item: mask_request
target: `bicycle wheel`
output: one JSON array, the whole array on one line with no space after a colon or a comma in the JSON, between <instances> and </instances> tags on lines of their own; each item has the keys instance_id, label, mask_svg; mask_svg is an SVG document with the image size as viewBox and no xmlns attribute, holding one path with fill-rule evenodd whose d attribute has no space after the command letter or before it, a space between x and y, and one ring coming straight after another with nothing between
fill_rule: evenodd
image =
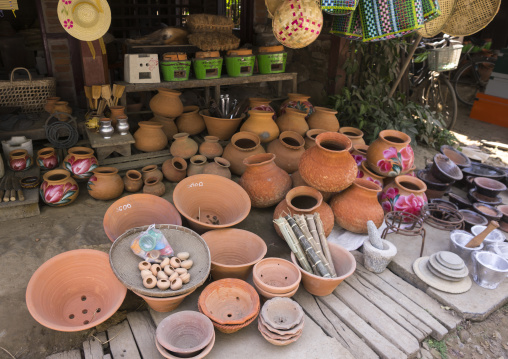
<instances>
[{"instance_id":1,"label":"bicycle wheel","mask_svg":"<svg viewBox=\"0 0 508 359\"><path fill-rule=\"evenodd\" d=\"M485 60L476 61L467 63L457 70L453 83L457 99L466 105L473 106L476 95L478 92L483 93L485 89L490 76L494 68L495 64L494 62Z\"/></svg>"},{"instance_id":2,"label":"bicycle wheel","mask_svg":"<svg viewBox=\"0 0 508 359\"><path fill-rule=\"evenodd\" d=\"M451 130L456 122L457 112L457 99L452 84L443 76L439 76L437 77L432 77L424 93L424 103L430 107L434 111L442 116L442 124L444 128Z\"/></svg>"}]
</instances>

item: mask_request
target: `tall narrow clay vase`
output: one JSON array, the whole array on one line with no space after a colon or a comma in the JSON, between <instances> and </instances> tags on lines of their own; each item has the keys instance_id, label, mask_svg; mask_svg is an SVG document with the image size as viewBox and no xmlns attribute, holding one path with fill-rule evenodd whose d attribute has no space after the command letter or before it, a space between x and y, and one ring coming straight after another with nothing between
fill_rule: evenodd
<instances>
[{"instance_id":1,"label":"tall narrow clay vase","mask_svg":"<svg viewBox=\"0 0 508 359\"><path fill-rule=\"evenodd\" d=\"M279 128L281 132L288 131L293 131L297 133L303 137L308 130L309 130L309 126L306 121L306 112L293 108L287 108L284 114L281 115L276 121L276 123Z\"/></svg>"},{"instance_id":2,"label":"tall narrow clay vase","mask_svg":"<svg viewBox=\"0 0 508 359\"><path fill-rule=\"evenodd\" d=\"M382 176L389 177L394 177L405 174L410 171L414 163L414 154L410 144L411 140L409 136L403 132L392 130L385 130L380 132L378 137L369 147L367 154L367 159L370 169Z\"/></svg>"},{"instance_id":3,"label":"tall narrow clay vase","mask_svg":"<svg viewBox=\"0 0 508 359\"><path fill-rule=\"evenodd\" d=\"M237 118L231 119L226 119L214 117L210 116L209 110L203 110L199 112L203 118L205 122L207 131L209 135L215 136L219 138L219 140L229 140L233 135L236 131L241 122L245 118L245 114L241 114L241 116Z\"/></svg>"},{"instance_id":4,"label":"tall narrow clay vase","mask_svg":"<svg viewBox=\"0 0 508 359\"><path fill-rule=\"evenodd\" d=\"M196 155L190 158L190 164L188 165L187 172L187 176L189 177L193 175L202 174L204 170L204 166L207 164L207 160L205 156L201 155Z\"/></svg>"},{"instance_id":5,"label":"tall narrow clay vase","mask_svg":"<svg viewBox=\"0 0 508 359\"><path fill-rule=\"evenodd\" d=\"M212 160L216 157L220 157L223 153L223 147L217 142L219 141L218 137L214 136L206 136L204 137L204 141L199 147L199 154L204 155L208 160Z\"/></svg>"},{"instance_id":6,"label":"tall narrow clay vase","mask_svg":"<svg viewBox=\"0 0 508 359\"><path fill-rule=\"evenodd\" d=\"M170 153L175 157L180 157L184 159L189 159L193 156L198 152L198 145L195 141L190 138L188 133L179 133L173 136L174 140L170 148Z\"/></svg>"},{"instance_id":7,"label":"tall narrow clay vase","mask_svg":"<svg viewBox=\"0 0 508 359\"><path fill-rule=\"evenodd\" d=\"M271 105L270 104L271 100L270 99L262 98L249 98L249 104L246 111L244 112L248 112L252 110L271 112L273 113L273 119L275 120L277 116L276 117L275 111Z\"/></svg>"},{"instance_id":8,"label":"tall narrow clay vase","mask_svg":"<svg viewBox=\"0 0 508 359\"><path fill-rule=\"evenodd\" d=\"M166 136L166 137L168 141L172 141L174 135L175 135L179 132L177 127L174 121L174 118L170 118L164 117L157 115L153 115L155 116L149 120L155 122L156 122L162 125L162 130Z\"/></svg>"},{"instance_id":9,"label":"tall narrow clay vase","mask_svg":"<svg viewBox=\"0 0 508 359\"><path fill-rule=\"evenodd\" d=\"M292 93L288 93L288 99L281 104L280 111L280 116L284 114L287 108L295 108L302 111L305 111L307 115L307 119L314 111L313 105L309 102L310 96L302 94Z\"/></svg>"},{"instance_id":10,"label":"tall narrow clay vase","mask_svg":"<svg viewBox=\"0 0 508 359\"><path fill-rule=\"evenodd\" d=\"M245 123L241 126L240 131L245 131L254 133L258 135L262 143L266 143L270 142L274 140L278 137L279 133L279 129L277 125L273 119L273 113L265 111L257 110L252 110L248 112L249 116Z\"/></svg>"},{"instance_id":11,"label":"tall narrow clay vase","mask_svg":"<svg viewBox=\"0 0 508 359\"><path fill-rule=\"evenodd\" d=\"M304 147L306 151L308 149L311 147L315 146L315 140L318 134L325 132L329 132L328 131L321 129L312 129L308 131L307 130L305 137L304 136L305 143Z\"/></svg>"},{"instance_id":12,"label":"tall narrow clay vase","mask_svg":"<svg viewBox=\"0 0 508 359\"><path fill-rule=\"evenodd\" d=\"M158 94L154 96L151 100L149 105L154 113L160 116L166 117L175 118L179 116L183 113L183 105L180 99L181 92L175 90L164 88L158 88Z\"/></svg>"},{"instance_id":13,"label":"tall narrow clay vase","mask_svg":"<svg viewBox=\"0 0 508 359\"><path fill-rule=\"evenodd\" d=\"M162 166L162 171L166 179L171 182L179 182L186 177L187 171L187 162L182 158L178 157L174 157L165 161Z\"/></svg>"},{"instance_id":14,"label":"tall narrow clay vase","mask_svg":"<svg viewBox=\"0 0 508 359\"><path fill-rule=\"evenodd\" d=\"M178 117L176 121L176 125L181 133L182 132L188 133L191 135L196 135L204 131L206 127L203 117L199 113L199 106L185 106L182 114Z\"/></svg>"},{"instance_id":15,"label":"tall narrow clay vase","mask_svg":"<svg viewBox=\"0 0 508 359\"><path fill-rule=\"evenodd\" d=\"M383 209L385 212L396 211L401 211L408 212L417 216L420 215L421 209L428 201L425 192L427 188L426 184L418 178L406 175L400 175L402 176L397 176L393 182L385 186L382 192L380 201Z\"/></svg>"},{"instance_id":16,"label":"tall narrow clay vase","mask_svg":"<svg viewBox=\"0 0 508 359\"><path fill-rule=\"evenodd\" d=\"M321 107L316 106L313 113L309 116L308 123L310 129L323 129L327 131L333 132L337 132L340 127L339 122L336 116L338 112L334 110L329 108Z\"/></svg>"},{"instance_id":17,"label":"tall narrow clay vase","mask_svg":"<svg viewBox=\"0 0 508 359\"><path fill-rule=\"evenodd\" d=\"M260 144L260 139L258 135L248 132L237 132L231 139L230 143L225 148L222 157L226 159L230 162L230 169L232 173L241 176L245 171L246 167L242 160L248 157L255 154L265 153L264 149Z\"/></svg>"},{"instance_id":18,"label":"tall narrow clay vase","mask_svg":"<svg viewBox=\"0 0 508 359\"><path fill-rule=\"evenodd\" d=\"M291 179L289 175L275 164L275 155L270 153L253 155L245 159L244 163L247 167L245 171L240 179L239 183L249 195L252 207L261 208L269 207L275 205L283 199L291 188Z\"/></svg>"},{"instance_id":19,"label":"tall narrow clay vase","mask_svg":"<svg viewBox=\"0 0 508 359\"><path fill-rule=\"evenodd\" d=\"M126 116L124 110L125 112L125 107L123 106L112 106L110 107L111 113L110 117L112 125L116 128L118 121L116 120L120 117L124 117Z\"/></svg>"},{"instance_id":20,"label":"tall narrow clay vase","mask_svg":"<svg viewBox=\"0 0 508 359\"><path fill-rule=\"evenodd\" d=\"M165 134L162 129L163 125L157 122L153 121L140 121L139 124L139 129L135 132L133 136L136 141L134 145L137 149L145 152L149 152L160 151L167 146L168 140Z\"/></svg>"},{"instance_id":21,"label":"tall narrow clay vase","mask_svg":"<svg viewBox=\"0 0 508 359\"><path fill-rule=\"evenodd\" d=\"M163 173L159 170L157 165L149 165L144 167L143 167L141 171L142 173L143 181L151 177L154 177L158 179L162 180L163 176Z\"/></svg>"},{"instance_id":22,"label":"tall narrow clay vase","mask_svg":"<svg viewBox=\"0 0 508 359\"><path fill-rule=\"evenodd\" d=\"M98 167L98 162L94 154L94 150L90 148L86 147L73 147L68 150L68 154L65 158L63 162L63 167L73 174L71 175L77 179L87 179L93 175L92 171Z\"/></svg>"},{"instance_id":23,"label":"tall narrow clay vase","mask_svg":"<svg viewBox=\"0 0 508 359\"><path fill-rule=\"evenodd\" d=\"M267 147L267 151L276 155L275 162L278 166L290 174L297 171L299 162L301 157L305 151L304 146L304 138L297 133L292 131L286 131L281 133L279 138L269 143Z\"/></svg>"},{"instance_id":24,"label":"tall narrow clay vase","mask_svg":"<svg viewBox=\"0 0 508 359\"><path fill-rule=\"evenodd\" d=\"M231 173L229 169L230 165L229 161L225 159L220 157L216 157L213 162L208 163L204 166L203 173L204 174L210 174L222 176L226 178L231 179Z\"/></svg>"},{"instance_id":25,"label":"tall narrow clay vase","mask_svg":"<svg viewBox=\"0 0 508 359\"><path fill-rule=\"evenodd\" d=\"M367 226L367 221L372 220L378 229L382 225L384 218L384 213L382 208L378 201L378 195L381 191L381 187L367 180L363 179L357 178L350 187L333 197L330 203L336 222L343 228L354 233L368 233Z\"/></svg>"},{"instance_id":26,"label":"tall narrow clay vase","mask_svg":"<svg viewBox=\"0 0 508 359\"><path fill-rule=\"evenodd\" d=\"M124 185L124 189L128 192L137 192L142 188L143 184L142 174L138 171L134 170L128 170L125 175L123 179Z\"/></svg>"},{"instance_id":27,"label":"tall narrow clay vase","mask_svg":"<svg viewBox=\"0 0 508 359\"><path fill-rule=\"evenodd\" d=\"M101 200L110 200L119 197L123 193L124 187L124 182L118 173L118 169L111 167L99 167L93 170L93 175L88 180L87 186L88 192L93 198Z\"/></svg>"},{"instance_id":28,"label":"tall narrow clay vase","mask_svg":"<svg viewBox=\"0 0 508 359\"><path fill-rule=\"evenodd\" d=\"M299 172L302 178L312 187L324 192L338 192L350 186L353 182L357 175L357 166L355 161L349 152L352 145L350 140L346 136L339 133L326 132L316 136L316 146L310 148L302 155L299 165Z\"/></svg>"},{"instance_id":29,"label":"tall narrow clay vase","mask_svg":"<svg viewBox=\"0 0 508 359\"><path fill-rule=\"evenodd\" d=\"M339 130L340 133L347 136L351 141L353 145L365 145L365 141L363 138L364 134L363 131L353 127L341 127Z\"/></svg>"},{"instance_id":30,"label":"tall narrow clay vase","mask_svg":"<svg viewBox=\"0 0 508 359\"><path fill-rule=\"evenodd\" d=\"M43 181L40 188L40 194L43 201L50 206L64 206L73 202L77 197L79 193L79 188L75 180L73 179L68 171L61 169L56 169L48 172L43 175Z\"/></svg>"}]
</instances>

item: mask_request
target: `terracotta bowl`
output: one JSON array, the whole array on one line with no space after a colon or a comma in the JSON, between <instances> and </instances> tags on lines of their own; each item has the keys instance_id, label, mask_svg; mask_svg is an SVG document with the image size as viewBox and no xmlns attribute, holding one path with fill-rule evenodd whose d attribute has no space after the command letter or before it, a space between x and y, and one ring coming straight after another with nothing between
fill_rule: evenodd
<instances>
[{"instance_id":1,"label":"terracotta bowl","mask_svg":"<svg viewBox=\"0 0 508 359\"><path fill-rule=\"evenodd\" d=\"M477 192L481 195L489 197L498 197L499 193L504 191L508 188L503 183L489 178L483 177L477 177L473 179L475 187L476 185Z\"/></svg>"},{"instance_id":2,"label":"terracotta bowl","mask_svg":"<svg viewBox=\"0 0 508 359\"><path fill-rule=\"evenodd\" d=\"M496 207L478 202L473 204L473 208L475 211L489 220L498 221L503 217L503 214Z\"/></svg>"},{"instance_id":3,"label":"terracotta bowl","mask_svg":"<svg viewBox=\"0 0 508 359\"><path fill-rule=\"evenodd\" d=\"M280 330L288 330L293 328L300 324L304 319L304 312L301 306L295 301L289 298L274 298L267 301L263 306L260 312L260 315L268 328L274 328Z\"/></svg>"},{"instance_id":4,"label":"terracotta bowl","mask_svg":"<svg viewBox=\"0 0 508 359\"><path fill-rule=\"evenodd\" d=\"M490 197L480 194L477 188L471 188L468 193L468 199L473 203L478 202L489 205L494 206L498 205L502 203L502 199L500 196Z\"/></svg>"},{"instance_id":5,"label":"terracotta bowl","mask_svg":"<svg viewBox=\"0 0 508 359\"><path fill-rule=\"evenodd\" d=\"M333 243L329 243L329 248L334 266L337 273L337 278L324 278L310 273L304 270L300 267L296 258L292 252L291 254L291 258L293 262L299 269L302 275L302 282L305 289L310 293L316 296L325 296L331 294L338 285L346 278L353 274L356 268L356 261L354 257L351 253L341 246Z\"/></svg>"},{"instance_id":6,"label":"terracotta bowl","mask_svg":"<svg viewBox=\"0 0 508 359\"><path fill-rule=\"evenodd\" d=\"M123 197L116 201L109 207L104 216L103 224L105 232L109 239L113 242L121 235L130 229L146 225L157 224L170 224L181 225L182 223L180 215L174 206L166 200L157 196L149 194L134 194Z\"/></svg>"},{"instance_id":7,"label":"terracotta bowl","mask_svg":"<svg viewBox=\"0 0 508 359\"><path fill-rule=\"evenodd\" d=\"M213 347L214 346L216 337L214 331L212 338L212 339L208 345L200 352L194 356L190 357L187 358L191 359L200 359L205 357L209 354ZM179 359L184 357L175 355L170 352L159 343L156 338L155 343L157 348L160 353L164 358L171 359Z\"/></svg>"},{"instance_id":8,"label":"terracotta bowl","mask_svg":"<svg viewBox=\"0 0 508 359\"><path fill-rule=\"evenodd\" d=\"M269 292L263 290L258 286L254 282L256 289L262 298L265 300L271 299L277 297L285 297L290 298L294 296L298 290L299 289L299 285L293 290L289 292L280 294L277 294Z\"/></svg>"},{"instance_id":9,"label":"terracotta bowl","mask_svg":"<svg viewBox=\"0 0 508 359\"><path fill-rule=\"evenodd\" d=\"M251 206L251 201L246 191L239 185L233 181L224 177L210 174L201 174L188 177L177 184L173 193L173 200L176 207L181 214L189 221L190 227L198 233L202 233L209 230L226 228L231 227L241 222L248 216Z\"/></svg>"},{"instance_id":10,"label":"terracotta bowl","mask_svg":"<svg viewBox=\"0 0 508 359\"><path fill-rule=\"evenodd\" d=\"M265 258L255 265L253 269L253 279L255 287L272 294L285 294L293 291L299 286L302 276L298 268L292 263L286 260L279 258Z\"/></svg>"},{"instance_id":11,"label":"terracotta bowl","mask_svg":"<svg viewBox=\"0 0 508 359\"><path fill-rule=\"evenodd\" d=\"M209 110L203 110L199 112L199 113L204 119L208 134L211 136L215 136L222 140L229 140L237 130L240 124L246 115L243 113L239 118L229 119L218 118L210 116Z\"/></svg>"},{"instance_id":12,"label":"terracotta bowl","mask_svg":"<svg viewBox=\"0 0 508 359\"><path fill-rule=\"evenodd\" d=\"M234 229L224 229L214 230L204 233L202 236L209 248L211 256L211 274L214 280L226 278L236 278L246 280L251 272L253 266L261 260L266 255L267 249L266 244L262 238L251 232L244 230Z\"/></svg>"},{"instance_id":13,"label":"terracotta bowl","mask_svg":"<svg viewBox=\"0 0 508 359\"><path fill-rule=\"evenodd\" d=\"M195 289L187 293L178 296L168 297L151 297L143 295L135 291L132 291L140 297L145 300L149 307L158 312L169 312L174 310L182 303L184 299L195 291Z\"/></svg>"},{"instance_id":14,"label":"terracotta bowl","mask_svg":"<svg viewBox=\"0 0 508 359\"><path fill-rule=\"evenodd\" d=\"M443 145L440 149L441 153L449 158L460 168L470 167L471 165L471 160L465 155L463 153L448 145Z\"/></svg>"},{"instance_id":15,"label":"terracotta bowl","mask_svg":"<svg viewBox=\"0 0 508 359\"><path fill-rule=\"evenodd\" d=\"M29 311L35 320L47 327L54 330L69 332L85 330L96 326L111 317L121 305L125 297L127 290L118 280L110 267L108 254L100 251L88 249L80 249L62 253L48 260L38 268L29 281L26 293L26 303Z\"/></svg>"}]
</instances>

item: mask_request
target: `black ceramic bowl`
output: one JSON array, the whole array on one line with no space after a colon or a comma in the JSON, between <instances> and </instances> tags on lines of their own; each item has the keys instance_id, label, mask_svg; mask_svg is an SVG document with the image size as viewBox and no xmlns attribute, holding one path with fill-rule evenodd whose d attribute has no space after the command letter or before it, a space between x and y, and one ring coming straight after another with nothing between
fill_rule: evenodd
<instances>
[{"instance_id":1,"label":"black ceramic bowl","mask_svg":"<svg viewBox=\"0 0 508 359\"><path fill-rule=\"evenodd\" d=\"M485 177L496 180L501 181L506 177L505 171L499 168L492 166L487 165L480 163L472 162L470 167L462 168L462 172L467 175L471 175L477 177Z\"/></svg>"},{"instance_id":2,"label":"black ceramic bowl","mask_svg":"<svg viewBox=\"0 0 508 359\"><path fill-rule=\"evenodd\" d=\"M426 192L426 196L430 199L435 198L441 198L451 187L451 183L444 183L438 180L432 176L429 169L425 169L417 171L417 177L426 184L427 188Z\"/></svg>"},{"instance_id":3,"label":"black ceramic bowl","mask_svg":"<svg viewBox=\"0 0 508 359\"><path fill-rule=\"evenodd\" d=\"M37 176L30 176L26 177L23 177L20 181L20 186L25 189L29 189L36 188L40 185L40 178Z\"/></svg>"},{"instance_id":4,"label":"black ceramic bowl","mask_svg":"<svg viewBox=\"0 0 508 359\"><path fill-rule=\"evenodd\" d=\"M472 204L469 200L458 195L454 193L450 193L448 194L450 202L456 205L460 209L468 209L472 208Z\"/></svg>"},{"instance_id":5,"label":"black ceramic bowl","mask_svg":"<svg viewBox=\"0 0 508 359\"><path fill-rule=\"evenodd\" d=\"M473 181L478 193L485 196L494 198L498 196L499 194L507 189L506 185L499 181L490 178L482 177L475 177Z\"/></svg>"},{"instance_id":6,"label":"black ceramic bowl","mask_svg":"<svg viewBox=\"0 0 508 359\"><path fill-rule=\"evenodd\" d=\"M441 153L449 158L460 168L463 168L471 166L471 160L465 155L461 152L452 147L447 145L443 145L440 149Z\"/></svg>"},{"instance_id":7,"label":"black ceramic bowl","mask_svg":"<svg viewBox=\"0 0 508 359\"><path fill-rule=\"evenodd\" d=\"M498 205L502 203L502 199L498 196L494 197L490 197L483 195L479 193L476 188L475 188L469 190L468 195L468 199L473 203L477 202L494 206Z\"/></svg>"},{"instance_id":8,"label":"black ceramic bowl","mask_svg":"<svg viewBox=\"0 0 508 359\"><path fill-rule=\"evenodd\" d=\"M481 225L485 226L489 223L486 217L483 216L471 210L466 209L462 209L458 211L462 214L464 218L465 228L466 231L470 231L473 226L477 225Z\"/></svg>"},{"instance_id":9,"label":"black ceramic bowl","mask_svg":"<svg viewBox=\"0 0 508 359\"><path fill-rule=\"evenodd\" d=\"M478 213L483 216L488 220L499 221L503 216L502 212L497 209L496 207L481 203L474 203L473 206L474 210Z\"/></svg>"},{"instance_id":10,"label":"black ceramic bowl","mask_svg":"<svg viewBox=\"0 0 508 359\"><path fill-rule=\"evenodd\" d=\"M436 154L434 157L434 162L431 168L431 174L438 180L445 183L451 183L455 181L459 181L463 179L463 174L459 167L450 159L446 156L442 154Z\"/></svg>"}]
</instances>

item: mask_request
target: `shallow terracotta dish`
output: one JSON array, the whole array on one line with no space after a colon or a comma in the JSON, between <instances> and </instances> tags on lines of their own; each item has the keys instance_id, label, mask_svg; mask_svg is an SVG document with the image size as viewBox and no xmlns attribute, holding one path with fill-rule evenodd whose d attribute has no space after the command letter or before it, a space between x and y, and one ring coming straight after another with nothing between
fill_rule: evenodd
<instances>
[{"instance_id":1,"label":"shallow terracotta dish","mask_svg":"<svg viewBox=\"0 0 508 359\"><path fill-rule=\"evenodd\" d=\"M468 198L472 203L478 202L489 205L494 206L498 205L502 203L502 199L500 196L490 197L484 195L479 193L477 189L478 188L471 188L468 193Z\"/></svg>"},{"instance_id":2,"label":"shallow terracotta dish","mask_svg":"<svg viewBox=\"0 0 508 359\"><path fill-rule=\"evenodd\" d=\"M174 310L182 303L184 299L195 291L195 288L193 290L184 294L176 296L170 297L153 297L147 296L133 290L134 293L140 297L145 300L149 307L155 311L160 312L169 312Z\"/></svg>"},{"instance_id":3,"label":"shallow terracotta dish","mask_svg":"<svg viewBox=\"0 0 508 359\"><path fill-rule=\"evenodd\" d=\"M253 280L256 287L261 289L266 292L273 294L285 294L293 291L299 286L302 276L297 267L292 263L286 260L279 258L265 258L256 264L253 269Z\"/></svg>"},{"instance_id":4,"label":"shallow terracotta dish","mask_svg":"<svg viewBox=\"0 0 508 359\"><path fill-rule=\"evenodd\" d=\"M208 345L200 352L194 356L190 357L186 358L193 359L199 359L203 358L210 353L215 343L216 336L214 331L212 339ZM182 356L178 356L174 355L171 353L159 343L156 338L155 343L157 348L160 353L164 358L171 359L179 359L183 358Z\"/></svg>"},{"instance_id":5,"label":"shallow terracotta dish","mask_svg":"<svg viewBox=\"0 0 508 359\"><path fill-rule=\"evenodd\" d=\"M293 297L296 293L299 287L299 285L293 290L289 292L285 293L273 293L265 291L258 286L257 287L256 282L254 282L256 289L261 296L263 298L266 300L271 299L277 297L285 297L289 298Z\"/></svg>"},{"instance_id":6,"label":"shallow terracotta dish","mask_svg":"<svg viewBox=\"0 0 508 359\"><path fill-rule=\"evenodd\" d=\"M475 211L489 220L498 221L503 217L503 214L496 207L478 202L473 204L473 208Z\"/></svg>"}]
</instances>

